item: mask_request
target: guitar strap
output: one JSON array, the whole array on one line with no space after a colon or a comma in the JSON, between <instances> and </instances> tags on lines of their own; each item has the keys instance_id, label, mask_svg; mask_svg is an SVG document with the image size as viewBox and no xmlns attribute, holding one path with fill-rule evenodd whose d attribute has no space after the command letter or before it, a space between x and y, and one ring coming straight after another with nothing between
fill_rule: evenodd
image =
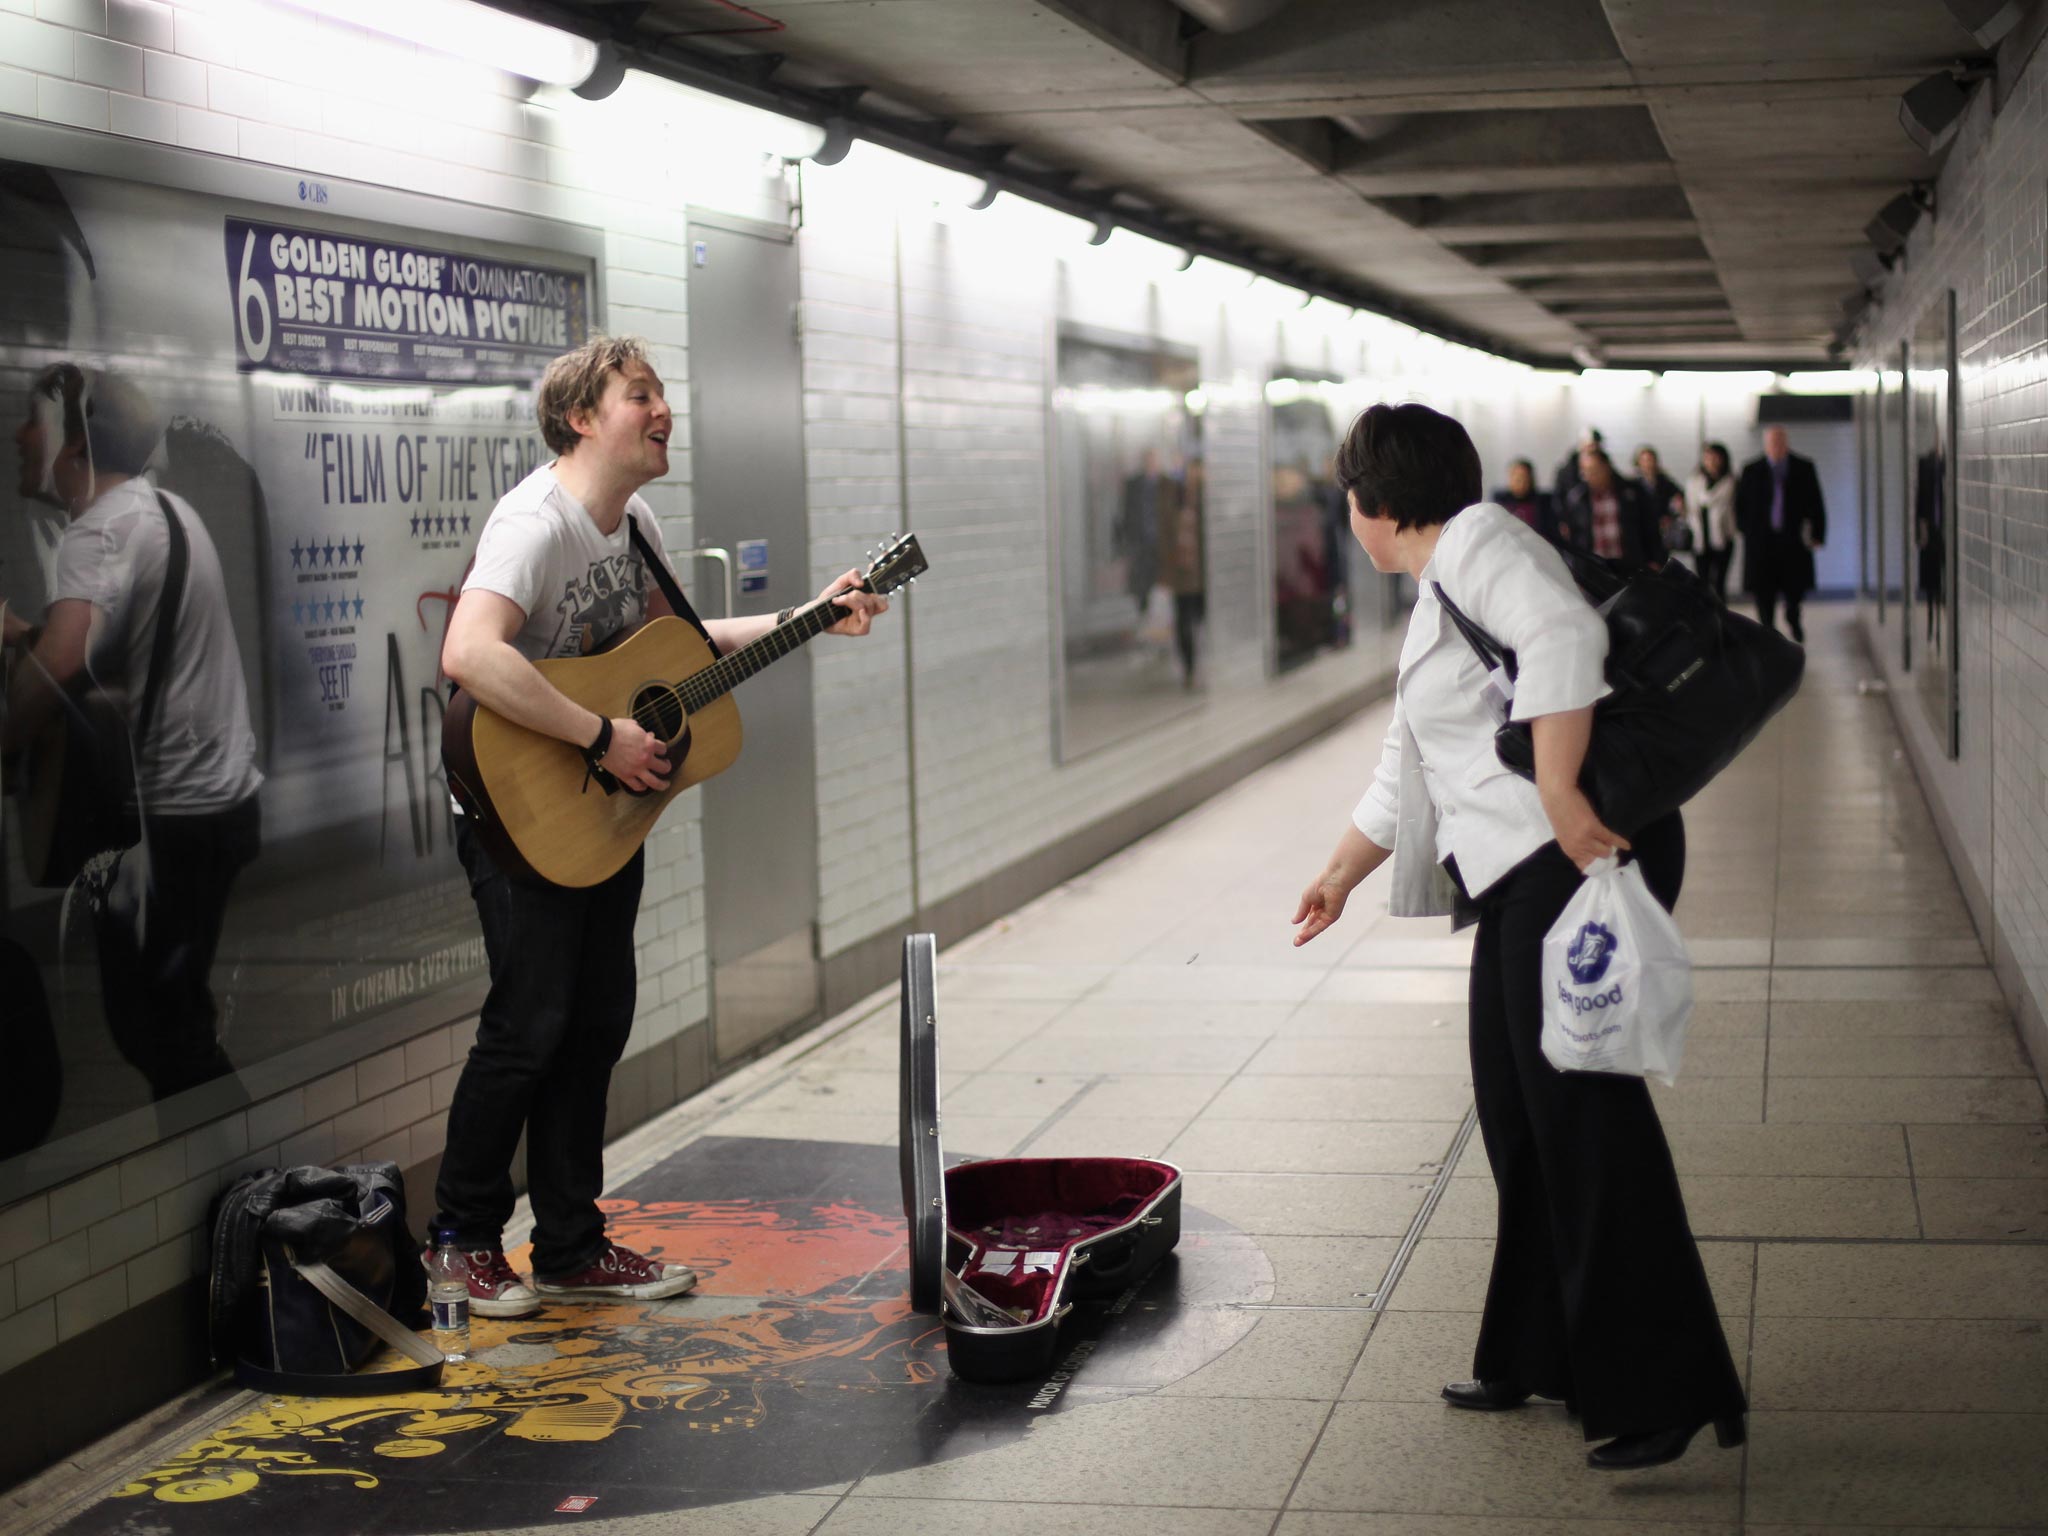
<instances>
[{"instance_id":1,"label":"guitar strap","mask_svg":"<svg viewBox=\"0 0 2048 1536\"><path fill-rule=\"evenodd\" d=\"M150 732L156 710L168 678L176 628L185 591L189 561L189 538L165 496L159 489L155 495L167 523L168 554L148 672L138 714L133 744L138 770L150 743Z\"/></svg>"},{"instance_id":2,"label":"guitar strap","mask_svg":"<svg viewBox=\"0 0 2048 1536\"><path fill-rule=\"evenodd\" d=\"M673 612L691 624L704 639L715 657L723 654L663 561L644 538L633 515L628 512L627 517L632 543L642 563L648 570Z\"/></svg>"}]
</instances>

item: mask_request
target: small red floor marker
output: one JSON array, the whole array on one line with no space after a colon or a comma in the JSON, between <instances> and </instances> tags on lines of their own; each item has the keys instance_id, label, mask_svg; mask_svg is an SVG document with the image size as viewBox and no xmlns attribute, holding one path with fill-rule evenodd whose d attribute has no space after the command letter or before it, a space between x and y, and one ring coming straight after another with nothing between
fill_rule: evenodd
<instances>
[{"instance_id":1,"label":"small red floor marker","mask_svg":"<svg viewBox=\"0 0 2048 1536\"><path fill-rule=\"evenodd\" d=\"M598 1496L572 1496L565 1499L554 1508L556 1513L579 1513L587 1511L598 1502Z\"/></svg>"}]
</instances>

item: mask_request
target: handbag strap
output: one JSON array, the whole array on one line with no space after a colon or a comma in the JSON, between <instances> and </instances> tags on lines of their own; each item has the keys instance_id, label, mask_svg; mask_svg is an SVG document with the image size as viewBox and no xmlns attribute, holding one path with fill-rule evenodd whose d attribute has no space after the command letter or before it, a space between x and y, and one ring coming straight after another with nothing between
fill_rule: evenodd
<instances>
[{"instance_id":1,"label":"handbag strap","mask_svg":"<svg viewBox=\"0 0 2048 1536\"><path fill-rule=\"evenodd\" d=\"M138 769L149 748L151 726L168 677L176 629L185 590L190 557L188 536L164 493L159 489L155 494L167 526L168 554L147 678L138 713L133 745Z\"/></svg>"},{"instance_id":2,"label":"handbag strap","mask_svg":"<svg viewBox=\"0 0 2048 1536\"><path fill-rule=\"evenodd\" d=\"M723 654L660 556L656 554L641 532L633 515L629 511L626 515L632 543L643 564L649 571L672 611L689 622L705 640L715 656Z\"/></svg>"},{"instance_id":3,"label":"handbag strap","mask_svg":"<svg viewBox=\"0 0 2048 1536\"><path fill-rule=\"evenodd\" d=\"M1431 588L1439 603L1478 657L1484 669L1490 673L1498 668L1504 668L1510 680L1515 679L1518 670L1514 653L1501 645L1483 628L1465 614L1449 597L1439 582L1431 581Z\"/></svg>"},{"instance_id":4,"label":"handbag strap","mask_svg":"<svg viewBox=\"0 0 2048 1536\"><path fill-rule=\"evenodd\" d=\"M298 1396L359 1396L382 1395L419 1390L439 1384L447 1358L364 1295L325 1262L302 1263L285 1250L294 1270L333 1304L387 1344L418 1363L397 1371L364 1373L316 1373L276 1371L240 1358L236 1364L237 1375L244 1383L264 1390Z\"/></svg>"}]
</instances>

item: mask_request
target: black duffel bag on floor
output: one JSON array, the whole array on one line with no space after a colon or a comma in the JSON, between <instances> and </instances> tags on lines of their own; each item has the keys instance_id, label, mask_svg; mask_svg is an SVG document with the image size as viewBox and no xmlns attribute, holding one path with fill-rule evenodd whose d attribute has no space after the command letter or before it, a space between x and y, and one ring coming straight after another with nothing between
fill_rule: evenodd
<instances>
[{"instance_id":1,"label":"black duffel bag on floor","mask_svg":"<svg viewBox=\"0 0 2048 1536\"><path fill-rule=\"evenodd\" d=\"M231 1363L238 1381L261 1390L306 1396L373 1395L421 1390L439 1384L444 1357L411 1330L425 1319L425 1275L405 1215L403 1183L397 1165L387 1162L330 1169L309 1166L247 1174L222 1194L214 1211L209 1303L211 1341L215 1359ZM387 1343L417 1363L395 1371L356 1374L358 1368Z\"/></svg>"},{"instance_id":2,"label":"black duffel bag on floor","mask_svg":"<svg viewBox=\"0 0 2048 1536\"><path fill-rule=\"evenodd\" d=\"M1581 589L1604 617L1610 637L1605 676L1613 692L1595 706L1594 729L1579 782L1604 823L1625 837L1683 805L1736 758L1796 692L1803 674L1803 647L1722 605L1694 572L1674 561L1657 570L1624 571L1614 563L1569 547L1556 546ZM1487 669L1516 676L1516 658L1466 615L1434 582L1436 597ZM1528 780L1536 778L1530 722L1508 720L1495 731L1496 752L1503 765Z\"/></svg>"}]
</instances>

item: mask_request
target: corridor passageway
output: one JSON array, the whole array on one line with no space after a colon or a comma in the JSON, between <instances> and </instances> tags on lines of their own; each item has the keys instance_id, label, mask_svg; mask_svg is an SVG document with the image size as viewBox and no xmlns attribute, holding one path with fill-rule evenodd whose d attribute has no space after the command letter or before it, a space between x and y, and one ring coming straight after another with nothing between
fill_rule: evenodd
<instances>
[{"instance_id":1,"label":"corridor passageway","mask_svg":"<svg viewBox=\"0 0 2048 1536\"><path fill-rule=\"evenodd\" d=\"M1187 1234L1163 1274L1065 1356L1052 1384L982 1389L952 1381L908 1307L895 1189L896 999L884 993L638 1131L612 1149L612 1221L707 1273L698 1297L478 1325L479 1358L431 1400L219 1405L116 1476L65 1531L409 1531L546 1526L563 1498L589 1497L586 1529L697 1534L1140 1531L1205 1536L2040 1528L2048 1503L2048 1135L2041 1088L2016 1038L1879 692L1845 608L1815 610L1808 684L1786 714L1688 813L1691 861L1678 915L1696 958L1699 1004L1679 1086L1657 1091L1712 1284L1753 1403L1750 1444L1630 1477L1592 1474L1561 1406L1482 1416L1446 1409L1437 1388L1467 1372L1491 1250L1492 1184L1468 1119L1463 943L1441 922L1388 919L1379 875L1323 941L1292 951L1286 918L1374 760L1385 703L942 954L938 1001L948 1153L1161 1155L1186 1169Z\"/></svg>"}]
</instances>

